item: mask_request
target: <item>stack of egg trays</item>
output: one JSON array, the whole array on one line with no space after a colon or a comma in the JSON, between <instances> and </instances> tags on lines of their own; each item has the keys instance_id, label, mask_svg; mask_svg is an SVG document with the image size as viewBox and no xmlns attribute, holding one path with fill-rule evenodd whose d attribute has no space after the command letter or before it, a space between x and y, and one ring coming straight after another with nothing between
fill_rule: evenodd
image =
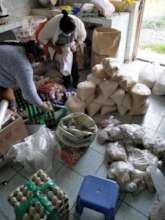
<instances>
[{"instance_id":1,"label":"stack of egg trays","mask_svg":"<svg viewBox=\"0 0 165 220\"><path fill-rule=\"evenodd\" d=\"M68 220L69 218L69 199L67 195L62 191L60 187L58 187L54 182L52 185L52 181L43 170L39 170L38 172L34 174L28 182L27 184L21 186L16 189L9 197L9 202L14 208L16 212L16 220ZM39 196L40 199L34 197L36 192L35 192L28 187L28 183L30 183L31 182L36 186L39 188L42 188L42 192L37 192ZM45 201L44 199L46 196L46 206L45 205ZM54 211L50 213L50 210ZM49 185L48 187L49 183L51 183L50 186ZM20 209L21 211L23 213L20 213ZM44 209L47 207L47 210Z\"/></svg>"}]
</instances>

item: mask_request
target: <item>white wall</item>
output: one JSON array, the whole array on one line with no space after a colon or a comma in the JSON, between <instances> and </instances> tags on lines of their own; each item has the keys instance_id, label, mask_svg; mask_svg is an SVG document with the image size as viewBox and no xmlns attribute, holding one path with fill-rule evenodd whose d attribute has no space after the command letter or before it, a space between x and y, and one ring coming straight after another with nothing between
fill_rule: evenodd
<instances>
[{"instance_id":1,"label":"white wall","mask_svg":"<svg viewBox=\"0 0 165 220\"><path fill-rule=\"evenodd\" d=\"M26 15L28 15L30 12L32 6L35 6L37 1L35 0L4 0L6 6L8 10L8 14L14 16L20 17Z\"/></svg>"}]
</instances>

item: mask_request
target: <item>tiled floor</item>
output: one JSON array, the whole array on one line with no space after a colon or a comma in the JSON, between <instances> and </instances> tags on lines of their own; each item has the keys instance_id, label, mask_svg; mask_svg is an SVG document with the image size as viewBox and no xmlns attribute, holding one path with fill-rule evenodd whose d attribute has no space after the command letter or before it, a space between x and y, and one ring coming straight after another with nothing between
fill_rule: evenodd
<instances>
[{"instance_id":1,"label":"tiled floor","mask_svg":"<svg viewBox=\"0 0 165 220\"><path fill-rule=\"evenodd\" d=\"M68 193L70 199L71 215L70 220L78 220L78 216L74 212L75 203L77 194L84 176L88 174L95 174L99 176L106 177L106 169L104 163L104 153L105 151L104 146L101 146L95 141L86 153L74 167L70 168L61 161L56 161L54 164L54 170L48 174ZM9 205L7 201L7 195L18 186L22 184L32 173L24 170L22 166L18 165L10 165L0 169L0 182L6 181L9 183L6 185L0 185L0 220L15 220L13 209ZM145 192L137 196L133 196L129 194L125 194L123 193L120 197L119 208L116 216L116 220L135 220L139 219L143 220L147 220L150 207L152 205L156 195ZM144 118L138 117L131 117L125 116L121 118L121 116L115 115L120 119L125 122L130 122L134 123L143 124L153 135L158 134L162 134L165 138L165 97L151 97L150 101L151 101L150 107L145 117ZM84 210L84 213L80 219L99 220L104 219L103 216L95 212L88 210Z\"/></svg>"},{"instance_id":2,"label":"tiled floor","mask_svg":"<svg viewBox=\"0 0 165 220\"><path fill-rule=\"evenodd\" d=\"M106 169L104 165L104 153L105 151L104 146L101 146L94 142L86 153L74 167L70 168L61 161L56 161L54 164L54 170L48 174L62 187L62 189L69 195L70 199L71 215L70 220L79 220L78 216L74 212L75 203L77 194L84 176L88 174L95 174L99 176L106 177ZM10 206L7 201L7 197L9 193L24 182L32 173L24 170L22 166L10 165L0 169L0 216L0 220L15 220L15 218L13 210ZM116 217L116 220L147 220L148 216L149 210L154 201L156 195L145 192L137 196L132 196L132 195L123 193L120 197L119 205ZM143 124L153 135L158 134L162 134L165 138L165 97L151 97L150 101L151 101L150 107L145 117L144 118L138 117L128 117L126 116L121 118L117 114L116 116L124 122L130 122L134 123ZM104 219L103 216L95 212L85 209L81 219L96 220L100 220ZM3 181L7 181L7 185L3 185L1 184Z\"/></svg>"}]
</instances>

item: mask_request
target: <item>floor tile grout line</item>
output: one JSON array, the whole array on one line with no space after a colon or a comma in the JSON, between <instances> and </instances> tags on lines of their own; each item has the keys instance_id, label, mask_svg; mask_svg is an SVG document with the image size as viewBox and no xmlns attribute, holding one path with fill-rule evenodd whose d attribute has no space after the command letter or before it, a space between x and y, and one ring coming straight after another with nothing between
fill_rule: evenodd
<instances>
[{"instance_id":1,"label":"floor tile grout line","mask_svg":"<svg viewBox=\"0 0 165 220\"><path fill-rule=\"evenodd\" d=\"M105 152L103 153L100 152L96 149L92 147L90 147L91 150L96 152L97 153L101 155L105 154Z\"/></svg>"},{"instance_id":2,"label":"floor tile grout line","mask_svg":"<svg viewBox=\"0 0 165 220\"><path fill-rule=\"evenodd\" d=\"M159 124L156 130L156 133L160 133L158 131L165 117L165 115L161 117L163 118L162 119Z\"/></svg>"},{"instance_id":3,"label":"floor tile grout line","mask_svg":"<svg viewBox=\"0 0 165 220\"><path fill-rule=\"evenodd\" d=\"M97 174L97 173L102 166L104 165L104 161L103 161L96 171L95 174Z\"/></svg>"},{"instance_id":4,"label":"floor tile grout line","mask_svg":"<svg viewBox=\"0 0 165 220\"><path fill-rule=\"evenodd\" d=\"M0 186L0 190L10 183L12 179L14 179L18 174L15 170L15 174L14 174L10 177L11 178L5 179L2 181L0 182L6 181L8 183L5 185ZM19 175L20 175L20 174L19 173Z\"/></svg>"},{"instance_id":5,"label":"floor tile grout line","mask_svg":"<svg viewBox=\"0 0 165 220\"><path fill-rule=\"evenodd\" d=\"M135 210L139 213L148 218L148 216L144 213L142 212L138 209L134 207L125 201L122 202L124 203L128 206Z\"/></svg>"}]
</instances>

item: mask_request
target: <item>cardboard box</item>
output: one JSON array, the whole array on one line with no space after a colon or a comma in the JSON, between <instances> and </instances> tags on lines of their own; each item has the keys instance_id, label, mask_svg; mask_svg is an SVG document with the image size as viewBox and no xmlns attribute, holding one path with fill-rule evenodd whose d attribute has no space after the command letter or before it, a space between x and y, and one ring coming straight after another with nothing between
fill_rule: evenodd
<instances>
[{"instance_id":1,"label":"cardboard box","mask_svg":"<svg viewBox=\"0 0 165 220\"><path fill-rule=\"evenodd\" d=\"M0 130L0 154L5 155L10 147L11 146L14 144L18 143L20 141L24 138L28 136L28 133L23 120L18 114L14 113L12 114L18 117L15 121L14 121L9 124L4 128Z\"/></svg>"}]
</instances>

